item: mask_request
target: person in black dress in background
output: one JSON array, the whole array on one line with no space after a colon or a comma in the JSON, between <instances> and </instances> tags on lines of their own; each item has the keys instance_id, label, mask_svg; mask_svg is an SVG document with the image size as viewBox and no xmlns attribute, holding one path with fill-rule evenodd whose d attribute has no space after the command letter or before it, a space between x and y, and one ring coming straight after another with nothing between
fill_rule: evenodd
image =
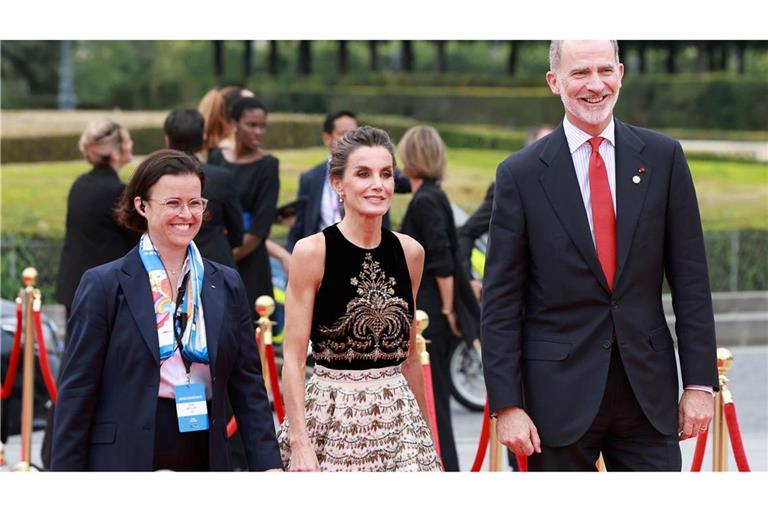
<instances>
[{"instance_id":1,"label":"person in black dress in background","mask_svg":"<svg viewBox=\"0 0 768 512\"><path fill-rule=\"evenodd\" d=\"M425 252L424 272L416 302L418 307L429 315L429 326L423 334L431 342L427 346L430 356L441 454L446 471L459 471L459 466L453 433L450 406L449 363L451 348L462 338L471 343L477 336L479 317L479 308L472 294L468 278L458 259L458 243L453 215L449 200L439 185L445 175L446 157L445 145L435 129L427 126L417 126L408 130L399 142L398 147L405 175L410 179L414 195L404 215L400 231L409 235L423 245Z\"/></svg>"},{"instance_id":2,"label":"person in black dress in background","mask_svg":"<svg viewBox=\"0 0 768 512\"><path fill-rule=\"evenodd\" d=\"M329 180L346 210L342 221L298 241L294 249L286 302L286 324L283 373L287 417L279 436L284 467L292 471L435 471L441 469L431 434L422 412L426 407L423 379L415 346L414 303L422 272L424 252L421 246L409 236L394 233L382 227L382 218L389 208L395 185L395 152L386 131L364 127L348 132L332 150ZM311 339L316 367L305 389L306 352Z\"/></svg>"},{"instance_id":3,"label":"person in black dress in background","mask_svg":"<svg viewBox=\"0 0 768 512\"><path fill-rule=\"evenodd\" d=\"M249 302L253 307L255 299L261 295L273 296L269 258L265 244L275 217L279 190L279 160L272 155L264 153L261 147L261 140L266 130L267 110L261 101L253 97L243 97L235 102L230 113L235 125L235 147L214 149L210 154L208 163L228 168L232 171L237 185L243 210L245 233L242 245L234 249L233 253L247 290Z\"/></svg>"},{"instance_id":4,"label":"person in black dress in background","mask_svg":"<svg viewBox=\"0 0 768 512\"><path fill-rule=\"evenodd\" d=\"M124 256L138 241L138 236L118 225L113 210L125 187L118 177L118 172L133 159L133 143L128 131L121 125L109 119L98 119L90 122L80 138L79 149L93 168L75 180L70 190L67 201L66 232L59 267L55 297L58 302L65 306L68 316L76 289L83 274L88 269Z\"/></svg>"}]
</instances>

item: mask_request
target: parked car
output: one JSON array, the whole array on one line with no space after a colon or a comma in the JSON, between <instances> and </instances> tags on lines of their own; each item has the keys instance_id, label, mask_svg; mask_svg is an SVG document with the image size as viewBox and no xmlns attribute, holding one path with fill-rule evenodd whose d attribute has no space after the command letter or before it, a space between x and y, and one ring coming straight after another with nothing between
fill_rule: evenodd
<instances>
[{"instance_id":1,"label":"parked car","mask_svg":"<svg viewBox=\"0 0 768 512\"><path fill-rule=\"evenodd\" d=\"M7 400L3 400L0 409L0 439L4 444L9 436L20 434L21 416L21 405L23 370L24 337L22 332L19 362L11 394ZM16 328L16 303L0 298L0 317L2 324L2 329L0 346L1 350L0 373L4 382L8 370L9 360L12 351L14 335ZM63 339L62 332L48 316L42 315L42 327L46 345L49 364L54 377L58 376L63 346ZM41 374L39 364L36 364L35 372L33 430L45 430L47 413L50 404L50 398ZM39 352L35 344L35 355Z\"/></svg>"}]
</instances>

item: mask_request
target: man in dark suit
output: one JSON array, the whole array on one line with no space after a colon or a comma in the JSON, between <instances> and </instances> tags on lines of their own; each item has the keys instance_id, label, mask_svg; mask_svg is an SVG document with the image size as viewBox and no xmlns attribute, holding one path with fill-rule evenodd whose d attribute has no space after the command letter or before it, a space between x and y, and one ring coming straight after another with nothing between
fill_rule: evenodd
<instances>
[{"instance_id":1,"label":"man in dark suit","mask_svg":"<svg viewBox=\"0 0 768 512\"><path fill-rule=\"evenodd\" d=\"M713 395L718 386L713 314L701 224L693 182L680 143L660 134L625 124L612 116L623 74L616 41L552 41L547 81L553 93L561 97L566 117L554 132L499 164L484 281L482 322L483 362L490 409L497 418L498 439L516 453L528 455L530 470L593 470L601 452L608 470L681 470L679 442L706 430L713 413ZM684 389L680 402L674 344L666 323L661 301L662 283L666 274L676 315L677 344Z\"/></svg>"},{"instance_id":2,"label":"man in dark suit","mask_svg":"<svg viewBox=\"0 0 768 512\"><path fill-rule=\"evenodd\" d=\"M206 210L208 218L204 221L198 234L194 240L202 256L235 269L236 267L232 249L241 245L244 231L242 209L233 177L226 169L204 163L200 166L206 175L206 181L202 196L209 200ZM167 148L179 150L193 155L202 149L204 141L204 119L198 111L193 109L173 110L165 120L164 127Z\"/></svg>"},{"instance_id":3,"label":"man in dark suit","mask_svg":"<svg viewBox=\"0 0 768 512\"><path fill-rule=\"evenodd\" d=\"M335 190L330 186L328 168L330 154L327 159L313 168L301 174L299 181L298 197L306 200L304 207L289 232L287 240L287 248L290 252L298 240L321 231L326 227L340 221L343 216L343 209ZM348 110L341 110L327 115L324 121L322 136L323 143L330 151L346 132L359 128L355 113ZM395 182L395 193L409 193L411 190L409 180L396 171ZM384 227L390 228L389 213L384 216Z\"/></svg>"}]
</instances>

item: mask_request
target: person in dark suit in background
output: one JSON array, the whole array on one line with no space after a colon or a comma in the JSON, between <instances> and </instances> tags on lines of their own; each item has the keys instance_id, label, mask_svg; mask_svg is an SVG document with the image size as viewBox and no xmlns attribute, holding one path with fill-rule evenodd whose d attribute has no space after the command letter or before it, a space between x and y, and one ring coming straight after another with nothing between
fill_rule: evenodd
<instances>
[{"instance_id":1,"label":"person in dark suit in background","mask_svg":"<svg viewBox=\"0 0 768 512\"><path fill-rule=\"evenodd\" d=\"M208 199L207 216L194 240L203 257L236 269L236 264L231 250L241 245L244 231L243 227L242 210L234 179L227 169L203 163L200 167L207 177L202 197ZM203 148L204 138L204 118L196 109L173 110L167 117L164 126L166 147L184 152L193 156Z\"/></svg>"},{"instance_id":2,"label":"person in dark suit in background","mask_svg":"<svg viewBox=\"0 0 768 512\"><path fill-rule=\"evenodd\" d=\"M552 41L547 83L564 104L565 118L553 133L511 156L499 165L484 280L482 319L482 357L490 409L497 417L498 439L517 454L528 455L530 470L594 470L600 452L608 470L681 471L680 442L706 430L713 414L713 395L718 385L714 322L701 223L692 177L679 142L658 133L625 124L612 116L623 74L616 41ZM679 399L678 372L673 341L667 326L661 299L664 276L671 290L676 318L677 345L684 389Z\"/></svg>"},{"instance_id":3,"label":"person in dark suit in background","mask_svg":"<svg viewBox=\"0 0 768 512\"><path fill-rule=\"evenodd\" d=\"M410 179L414 193L402 221L400 232L411 236L424 247L425 255L424 270L416 302L417 308L425 311L429 316L429 325L423 336L431 342L426 346L430 355L440 451L445 471L460 471L454 439L450 407L450 373L449 366L451 350L462 339L471 344L478 336L479 307L469 287L469 279L458 259L458 245L453 214L448 198L440 186L445 175L446 161L445 145L435 129L428 126L417 126L408 130L399 142L398 147L405 175Z\"/></svg>"},{"instance_id":4,"label":"person in dark suit in background","mask_svg":"<svg viewBox=\"0 0 768 512\"><path fill-rule=\"evenodd\" d=\"M264 387L245 286L235 270L202 258L193 240L200 227L207 201L201 196L205 178L196 159L178 150L160 150L149 155L138 167L122 197L116 213L121 224L142 234L139 244L123 257L85 272L76 293L68 326L71 338L61 378L55 416L51 463L53 471L147 471L164 469L178 471L220 471L232 469L227 442L227 403L233 407L252 471L281 468L272 415Z\"/></svg>"},{"instance_id":5,"label":"person in dark suit in background","mask_svg":"<svg viewBox=\"0 0 768 512\"><path fill-rule=\"evenodd\" d=\"M461 257L468 275L472 276L471 256L475 241L488 232L493 203L495 182L492 182L487 190L486 195L482 203L457 231ZM551 132L555 128L547 124L539 124L530 129L525 140L525 146L529 145ZM473 278L470 282L476 297L480 300L482 288L482 281Z\"/></svg>"},{"instance_id":6,"label":"person in dark suit in background","mask_svg":"<svg viewBox=\"0 0 768 512\"><path fill-rule=\"evenodd\" d=\"M287 250L292 251L296 243L300 239L322 231L325 227L339 222L343 216L343 208L329 180L330 153L328 158L313 168L301 174L299 180L298 197L306 199L306 203L289 231L287 242ZM331 151L338 141L348 132L359 127L355 113L348 110L340 110L327 115L323 124L322 140L324 145ZM395 181L395 193L407 193L411 191L410 182L396 170ZM389 212L383 218L383 224L385 228L390 229Z\"/></svg>"},{"instance_id":7,"label":"person in dark suit in background","mask_svg":"<svg viewBox=\"0 0 768 512\"><path fill-rule=\"evenodd\" d=\"M78 177L70 189L67 201L66 232L59 264L55 297L58 302L65 306L68 316L76 289L83 273L90 268L124 256L138 240L138 236L118 225L113 210L125 187L118 177L118 172L133 159L133 143L127 129L110 119L98 119L90 122L80 138L79 147L86 159L93 167L90 171Z\"/></svg>"}]
</instances>

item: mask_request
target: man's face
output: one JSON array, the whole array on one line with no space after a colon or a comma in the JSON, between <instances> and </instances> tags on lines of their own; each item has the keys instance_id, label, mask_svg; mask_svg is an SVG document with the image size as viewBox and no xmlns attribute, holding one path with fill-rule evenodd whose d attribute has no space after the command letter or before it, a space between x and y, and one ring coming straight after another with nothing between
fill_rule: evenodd
<instances>
[{"instance_id":1,"label":"man's face","mask_svg":"<svg viewBox=\"0 0 768 512\"><path fill-rule=\"evenodd\" d=\"M334 128L331 134L325 133L322 134L324 145L330 149L333 149L338 141L348 132L357 129L358 127L357 121L353 118L348 116L341 116L334 121Z\"/></svg>"},{"instance_id":2,"label":"man's face","mask_svg":"<svg viewBox=\"0 0 768 512\"><path fill-rule=\"evenodd\" d=\"M547 81L553 93L561 97L569 121L582 130L592 135L597 135L610 123L612 112L618 97L624 70L623 65L617 62L610 41L563 41L559 69L547 72Z\"/></svg>"}]
</instances>

